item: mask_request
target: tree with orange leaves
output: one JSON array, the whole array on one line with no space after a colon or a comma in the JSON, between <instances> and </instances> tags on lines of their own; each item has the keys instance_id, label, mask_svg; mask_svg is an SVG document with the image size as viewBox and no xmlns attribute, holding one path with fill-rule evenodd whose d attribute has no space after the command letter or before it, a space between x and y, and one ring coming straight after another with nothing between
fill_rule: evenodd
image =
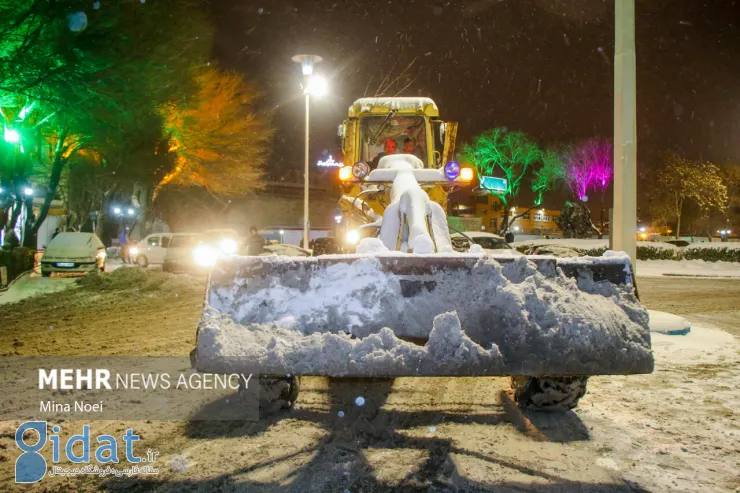
<instances>
[{"instance_id":1,"label":"tree with orange leaves","mask_svg":"<svg viewBox=\"0 0 740 493\"><path fill-rule=\"evenodd\" d=\"M261 93L237 75L209 67L194 78L198 90L191 99L184 104L171 103L161 109L164 131L170 140L170 153L175 155L175 168L157 185L157 191L164 185L202 186L214 196L237 195L261 188L264 170L274 132L269 114L258 112L255 108L255 104Z\"/></svg>"}]
</instances>

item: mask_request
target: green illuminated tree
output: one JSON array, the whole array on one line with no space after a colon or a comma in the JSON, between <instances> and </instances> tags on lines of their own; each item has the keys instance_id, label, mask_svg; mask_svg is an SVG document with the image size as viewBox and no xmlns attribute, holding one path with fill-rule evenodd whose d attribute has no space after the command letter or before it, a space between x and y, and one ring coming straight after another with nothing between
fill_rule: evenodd
<instances>
[{"instance_id":1,"label":"green illuminated tree","mask_svg":"<svg viewBox=\"0 0 740 493\"><path fill-rule=\"evenodd\" d=\"M522 132L510 132L504 128L496 127L474 138L472 144L466 144L462 150L463 159L474 165L479 176L492 176L506 178L507 188L503 191L491 191L489 192L499 198L504 206L504 217L501 231L506 232L510 223L541 204L544 193L557 184L563 178L563 166L558 151L550 149L543 151L531 137ZM522 184L528 180L535 197L534 203L529 209L509 220L509 206L511 200L519 195Z\"/></svg>"},{"instance_id":2,"label":"green illuminated tree","mask_svg":"<svg viewBox=\"0 0 740 493\"><path fill-rule=\"evenodd\" d=\"M548 148L541 152L541 165L534 172L534 177L532 181L532 190L537 194L535 200L535 207L539 206L542 202L544 193L548 191L552 190L565 181L565 166L562 157L562 153L558 150L554 148Z\"/></svg>"},{"instance_id":3,"label":"green illuminated tree","mask_svg":"<svg viewBox=\"0 0 740 493\"><path fill-rule=\"evenodd\" d=\"M122 154L111 153L108 143L121 140L149 114L165 102L182 100L192 93L192 67L204 65L210 49L210 33L198 0L178 0L101 2L92 8L91 2L75 0L0 0L0 106L16 114L23 107L36 123L32 130L22 134L24 149L47 159L37 159L39 168L45 168L45 178L38 188L44 193L44 205L30 226L30 234L39 229L58 190L63 173L77 152L87 149L104 155L103 164L114 163L124 165ZM6 119L5 125L18 124Z\"/></svg>"}]
</instances>

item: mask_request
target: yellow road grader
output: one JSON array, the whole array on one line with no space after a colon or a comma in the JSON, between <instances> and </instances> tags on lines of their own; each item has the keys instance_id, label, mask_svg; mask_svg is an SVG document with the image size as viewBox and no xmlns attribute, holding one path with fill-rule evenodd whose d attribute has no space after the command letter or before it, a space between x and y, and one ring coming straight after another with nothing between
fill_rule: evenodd
<instances>
[{"instance_id":1,"label":"yellow road grader","mask_svg":"<svg viewBox=\"0 0 740 493\"><path fill-rule=\"evenodd\" d=\"M342 192L340 204L347 226L349 244L354 244L364 237L375 234L387 205L391 203L392 180L395 176L395 172L386 167L378 170L379 160L389 154L387 150L395 150L394 154L417 157L415 178L430 200L446 211L448 194L459 186L469 185L474 176L472 169L461 167L453 160L457 130L457 122L445 122L439 118L439 111L434 101L428 98L363 98L354 102L349 109L348 118L339 127L338 135L341 139L345 165L338 171Z\"/></svg>"},{"instance_id":2,"label":"yellow road grader","mask_svg":"<svg viewBox=\"0 0 740 493\"><path fill-rule=\"evenodd\" d=\"M360 377L439 376L512 376L513 397L520 406L551 410L573 408L586 391L586 379L592 375L650 373L653 367L647 312L636 299L629 257L616 251L601 257L560 258L543 256L491 256L477 249L463 254L452 249L445 211L448 191L473 180L472 170L461 169L453 159L456 124L441 121L434 101L426 98L366 98L355 101L340 128L345 165L339 170L342 190L341 206L346 218L361 231L356 254L312 257L232 257L219 262L211 272L193 360L198 371L260 373L261 399L289 407L298 395L299 376Z\"/></svg>"}]
</instances>

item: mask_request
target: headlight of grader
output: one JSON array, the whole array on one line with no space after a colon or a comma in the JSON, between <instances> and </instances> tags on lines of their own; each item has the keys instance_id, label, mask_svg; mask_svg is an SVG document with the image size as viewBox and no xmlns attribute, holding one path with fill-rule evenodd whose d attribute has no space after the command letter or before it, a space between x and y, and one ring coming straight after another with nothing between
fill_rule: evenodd
<instances>
[{"instance_id":1,"label":"headlight of grader","mask_svg":"<svg viewBox=\"0 0 740 493\"><path fill-rule=\"evenodd\" d=\"M353 167L345 166L339 169L339 179L343 182L348 180L352 178L353 176L352 171Z\"/></svg>"},{"instance_id":2,"label":"headlight of grader","mask_svg":"<svg viewBox=\"0 0 740 493\"><path fill-rule=\"evenodd\" d=\"M208 245L203 245L196 247L193 251L193 257L194 261L198 266L208 268L213 267L217 261L219 257L219 252L215 249Z\"/></svg>"},{"instance_id":3,"label":"headlight of grader","mask_svg":"<svg viewBox=\"0 0 740 493\"><path fill-rule=\"evenodd\" d=\"M354 177L361 180L365 178L369 173L370 169L368 165L364 162L361 161L354 164L352 168L352 173Z\"/></svg>"},{"instance_id":4,"label":"headlight of grader","mask_svg":"<svg viewBox=\"0 0 740 493\"><path fill-rule=\"evenodd\" d=\"M346 239L348 244L353 245L358 243L360 239L360 235L358 231L356 230L351 230L346 234Z\"/></svg>"}]
</instances>

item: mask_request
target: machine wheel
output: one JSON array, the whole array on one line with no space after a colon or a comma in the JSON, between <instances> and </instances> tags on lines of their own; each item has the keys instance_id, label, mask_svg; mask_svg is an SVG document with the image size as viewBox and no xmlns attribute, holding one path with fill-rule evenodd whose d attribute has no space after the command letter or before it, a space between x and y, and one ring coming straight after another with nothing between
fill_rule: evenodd
<instances>
[{"instance_id":1,"label":"machine wheel","mask_svg":"<svg viewBox=\"0 0 740 493\"><path fill-rule=\"evenodd\" d=\"M273 413L283 409L291 409L294 405L297 399L300 388L300 377L293 376L287 377L267 377L259 376L259 406L261 413Z\"/></svg>"},{"instance_id":2,"label":"machine wheel","mask_svg":"<svg viewBox=\"0 0 740 493\"><path fill-rule=\"evenodd\" d=\"M515 376L511 378L511 385L514 392L514 399L520 408L538 411L566 411L576 407L580 398L585 396L588 377L584 376L566 377L537 377Z\"/></svg>"},{"instance_id":3,"label":"machine wheel","mask_svg":"<svg viewBox=\"0 0 740 493\"><path fill-rule=\"evenodd\" d=\"M144 255L140 255L136 257L136 264L140 267L144 268L148 267L149 263L148 258Z\"/></svg>"}]
</instances>

